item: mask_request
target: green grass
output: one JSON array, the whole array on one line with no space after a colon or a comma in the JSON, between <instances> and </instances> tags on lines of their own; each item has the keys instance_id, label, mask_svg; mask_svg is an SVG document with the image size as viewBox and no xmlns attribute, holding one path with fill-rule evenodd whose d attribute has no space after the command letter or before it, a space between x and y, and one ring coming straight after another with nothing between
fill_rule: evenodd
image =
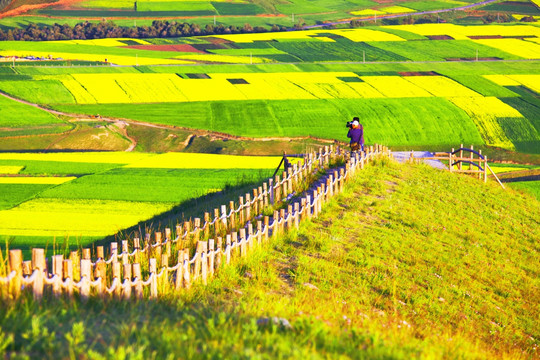
<instances>
[{"instance_id":1,"label":"green grass","mask_svg":"<svg viewBox=\"0 0 540 360\"><path fill-rule=\"evenodd\" d=\"M367 43L359 42L353 42L346 39L338 39L334 42L327 42L309 41L305 42L295 41L278 42L272 44L275 48L298 58L305 62L324 61L345 61L362 62L364 53L367 61L400 61L407 60L407 58L396 54L390 50L382 50Z\"/></svg>"},{"instance_id":2,"label":"green grass","mask_svg":"<svg viewBox=\"0 0 540 360\"><path fill-rule=\"evenodd\" d=\"M391 145L398 144L407 145L430 144L482 143L480 136L471 120L459 109L443 98L408 98L406 99L345 99L315 100L255 101L225 101L190 103L164 104L159 106L139 104L119 105L55 106L63 111L119 117L126 117L138 120L177 126L205 129L233 134L257 137L273 136L301 136L310 135L325 138L346 140L345 121L357 115L362 119L366 132L366 142L375 142ZM178 118L179 112L185 115Z\"/></svg>"},{"instance_id":3,"label":"green grass","mask_svg":"<svg viewBox=\"0 0 540 360\"><path fill-rule=\"evenodd\" d=\"M56 80L33 80L22 83L19 81L0 81L0 90L15 97L20 98L33 103L42 104L59 103L74 104L75 100L69 91L64 87L60 81Z\"/></svg>"},{"instance_id":4,"label":"green grass","mask_svg":"<svg viewBox=\"0 0 540 360\"><path fill-rule=\"evenodd\" d=\"M61 121L51 114L37 108L16 102L16 101L0 96L0 127L9 127L13 128L57 124L61 124ZM0 86L1 88L3 82L0 81Z\"/></svg>"},{"instance_id":5,"label":"green grass","mask_svg":"<svg viewBox=\"0 0 540 360\"><path fill-rule=\"evenodd\" d=\"M33 197L44 190L52 186L51 185L35 184L0 184L0 210L9 209L17 205L22 202L27 200Z\"/></svg>"},{"instance_id":6,"label":"green grass","mask_svg":"<svg viewBox=\"0 0 540 360\"><path fill-rule=\"evenodd\" d=\"M524 181L520 182L512 182L506 183L506 185L514 189L522 191L526 193L528 193L535 197L539 202L540 200L540 181Z\"/></svg>"},{"instance_id":7,"label":"green grass","mask_svg":"<svg viewBox=\"0 0 540 360\"><path fill-rule=\"evenodd\" d=\"M234 186L241 183L248 183L259 182L272 175L273 170L208 169L197 170L189 169L150 169L118 168L98 174L82 177L76 180L48 190L39 195L43 198L81 199L93 199L155 202L180 203L189 199L202 196L210 192L220 191L227 187Z\"/></svg>"},{"instance_id":8,"label":"green grass","mask_svg":"<svg viewBox=\"0 0 540 360\"><path fill-rule=\"evenodd\" d=\"M421 40L416 41L376 42L369 42L368 44L376 48L395 53L397 55L413 61L443 61L447 59L455 58L460 59L460 58L475 59L477 49L479 58L496 58L508 60L521 58L519 57L488 46L476 43L470 40Z\"/></svg>"},{"instance_id":9,"label":"green grass","mask_svg":"<svg viewBox=\"0 0 540 360\"><path fill-rule=\"evenodd\" d=\"M493 96L501 98L504 97L519 97L519 95L513 92L507 88L496 84L485 78L481 76L477 75L464 75L453 75L449 76L449 77L467 87L471 89L484 96Z\"/></svg>"},{"instance_id":10,"label":"green grass","mask_svg":"<svg viewBox=\"0 0 540 360\"><path fill-rule=\"evenodd\" d=\"M202 1L137 1L137 11L179 11L191 13L192 12L199 12L201 11L215 13L215 10L211 3Z\"/></svg>"},{"instance_id":11,"label":"green grass","mask_svg":"<svg viewBox=\"0 0 540 360\"><path fill-rule=\"evenodd\" d=\"M535 233L539 219L536 199L510 190L504 191L494 183L483 184L474 179L424 167L378 164L360 173L355 183L329 204L313 223L303 223L299 231L275 241L221 272L208 287L196 286L191 292L168 296L158 301L126 302L92 300L86 303L47 299L38 304L27 298L0 307L0 327L4 338L3 357L30 356L49 358L82 357L180 358L211 359L225 356L229 358L396 359L425 358L536 358L539 310L535 301L539 296L539 265L536 259L537 246ZM288 319L291 329L277 325L257 326L257 319L273 316Z\"/></svg>"}]
</instances>

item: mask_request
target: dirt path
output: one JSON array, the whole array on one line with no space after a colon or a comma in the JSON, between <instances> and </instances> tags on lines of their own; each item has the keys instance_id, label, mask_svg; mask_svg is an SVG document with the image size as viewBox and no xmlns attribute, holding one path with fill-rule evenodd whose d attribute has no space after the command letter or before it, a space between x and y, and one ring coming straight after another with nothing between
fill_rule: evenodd
<instances>
[{"instance_id":1,"label":"dirt path","mask_svg":"<svg viewBox=\"0 0 540 360\"><path fill-rule=\"evenodd\" d=\"M58 1L39 4L25 5L9 10L0 14L0 19L7 17L18 16L23 14L31 10L41 9L44 8L55 5L68 5L82 1L80 0L60 0ZM12 6L15 0L8 6L8 8Z\"/></svg>"},{"instance_id":2,"label":"dirt path","mask_svg":"<svg viewBox=\"0 0 540 360\"><path fill-rule=\"evenodd\" d=\"M207 136L214 140L232 140L265 142L270 141L293 141L312 140L324 143L333 144L336 140L318 138L310 136L294 137L272 137L258 138L232 135L208 130L196 129L191 128L156 124L153 123L131 120L132 119L107 117L92 118L88 115L68 113L50 109L37 104L13 97L0 91L0 95L17 102L43 110L58 116L63 116L71 118L70 122L74 123L79 122L103 121L115 125L116 130L109 127L110 131L115 131L130 141L131 145L124 151L133 151L137 145L137 140L129 135L127 131L127 126L132 125L142 126L159 129L178 130L187 131L193 133L189 136L190 141L196 136Z\"/></svg>"}]
</instances>

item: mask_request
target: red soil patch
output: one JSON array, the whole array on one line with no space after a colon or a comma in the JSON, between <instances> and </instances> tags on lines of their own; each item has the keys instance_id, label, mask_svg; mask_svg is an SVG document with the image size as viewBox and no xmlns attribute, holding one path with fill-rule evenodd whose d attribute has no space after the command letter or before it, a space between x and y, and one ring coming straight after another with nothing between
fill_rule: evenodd
<instances>
[{"instance_id":1,"label":"red soil patch","mask_svg":"<svg viewBox=\"0 0 540 360\"><path fill-rule=\"evenodd\" d=\"M156 51L161 51L182 52L187 52L200 53L204 54L205 52L195 48L192 46L186 44L182 45L134 45L126 46L126 48L135 49L147 50Z\"/></svg>"}]
</instances>

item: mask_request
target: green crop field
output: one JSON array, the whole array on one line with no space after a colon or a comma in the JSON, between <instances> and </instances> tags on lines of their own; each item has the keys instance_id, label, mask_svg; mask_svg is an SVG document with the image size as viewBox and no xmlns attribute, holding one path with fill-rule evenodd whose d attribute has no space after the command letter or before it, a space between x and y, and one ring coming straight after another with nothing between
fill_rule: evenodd
<instances>
[{"instance_id":1,"label":"green crop field","mask_svg":"<svg viewBox=\"0 0 540 360\"><path fill-rule=\"evenodd\" d=\"M166 212L188 200L250 183L257 183L270 176L280 161L280 157L250 157L196 154L100 153L0 153L0 171L9 171L10 175L0 175L0 237L3 243L8 240L10 247L27 248L28 244L43 246L47 243L68 241L70 245L85 244L114 234Z\"/></svg>"}]
</instances>

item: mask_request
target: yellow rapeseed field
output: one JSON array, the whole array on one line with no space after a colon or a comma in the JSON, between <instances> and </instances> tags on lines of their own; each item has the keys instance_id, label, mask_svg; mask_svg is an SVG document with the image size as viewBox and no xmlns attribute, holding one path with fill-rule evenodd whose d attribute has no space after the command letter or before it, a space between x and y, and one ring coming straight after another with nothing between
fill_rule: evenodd
<instances>
[{"instance_id":1,"label":"yellow rapeseed field","mask_svg":"<svg viewBox=\"0 0 540 360\"><path fill-rule=\"evenodd\" d=\"M365 16L382 15L387 14L383 11L374 9L362 9L364 10L352 11L349 13L352 15L361 16Z\"/></svg>"},{"instance_id":2,"label":"yellow rapeseed field","mask_svg":"<svg viewBox=\"0 0 540 360\"><path fill-rule=\"evenodd\" d=\"M388 14L397 14L406 13L415 12L417 11L403 6L390 6L388 7L384 7L380 9L382 11Z\"/></svg>"},{"instance_id":3,"label":"yellow rapeseed field","mask_svg":"<svg viewBox=\"0 0 540 360\"><path fill-rule=\"evenodd\" d=\"M445 97L468 96L466 97L483 96L474 91L458 83L453 80L443 76L405 76L403 79L427 91L434 96L439 97Z\"/></svg>"},{"instance_id":4,"label":"yellow rapeseed field","mask_svg":"<svg viewBox=\"0 0 540 360\"><path fill-rule=\"evenodd\" d=\"M0 184L62 184L76 179L76 177L23 177L19 176L15 177L0 177Z\"/></svg>"},{"instance_id":5,"label":"yellow rapeseed field","mask_svg":"<svg viewBox=\"0 0 540 360\"><path fill-rule=\"evenodd\" d=\"M507 39L483 39L471 40L477 43L495 48L508 53L519 56L526 59L540 59L540 45L529 41L520 40L520 39L509 38Z\"/></svg>"},{"instance_id":6,"label":"yellow rapeseed field","mask_svg":"<svg viewBox=\"0 0 540 360\"><path fill-rule=\"evenodd\" d=\"M81 84L81 83L76 80L71 76L67 77L64 77L60 80L63 84L73 96L78 104L93 104L97 103L97 99L85 89Z\"/></svg>"},{"instance_id":7,"label":"yellow rapeseed field","mask_svg":"<svg viewBox=\"0 0 540 360\"><path fill-rule=\"evenodd\" d=\"M509 78L516 81L534 91L538 94L540 94L540 75L508 75L508 79Z\"/></svg>"},{"instance_id":8,"label":"yellow rapeseed field","mask_svg":"<svg viewBox=\"0 0 540 360\"><path fill-rule=\"evenodd\" d=\"M360 29L348 29L332 30L332 33L342 36L350 40L355 42L372 41L406 41L406 40L396 35L388 33L387 32L368 29Z\"/></svg>"},{"instance_id":9,"label":"yellow rapeseed field","mask_svg":"<svg viewBox=\"0 0 540 360\"><path fill-rule=\"evenodd\" d=\"M486 143L486 144L500 147L508 149L514 149L514 145L510 141L497 121L497 118L510 117L522 117L522 114L510 106L495 97L450 97L449 100L467 113L476 124Z\"/></svg>"},{"instance_id":10,"label":"yellow rapeseed field","mask_svg":"<svg viewBox=\"0 0 540 360\"><path fill-rule=\"evenodd\" d=\"M171 168L194 169L271 169L276 168L282 158L274 156L245 156L223 155L212 154L190 153L166 153L153 156L124 166L128 168Z\"/></svg>"},{"instance_id":11,"label":"yellow rapeseed field","mask_svg":"<svg viewBox=\"0 0 540 360\"><path fill-rule=\"evenodd\" d=\"M94 200L66 199L33 199L8 210L0 211L0 235L39 236L68 236L74 238L81 236L104 236L114 234L121 230L145 220L157 214L162 213L172 208L173 204L144 202L140 203L127 201Z\"/></svg>"},{"instance_id":12,"label":"yellow rapeseed field","mask_svg":"<svg viewBox=\"0 0 540 360\"><path fill-rule=\"evenodd\" d=\"M0 166L0 174L18 174L24 167L25 166Z\"/></svg>"},{"instance_id":13,"label":"yellow rapeseed field","mask_svg":"<svg viewBox=\"0 0 540 360\"><path fill-rule=\"evenodd\" d=\"M416 97L432 97L432 94L399 76L363 76L360 78L370 85L376 90L385 96L391 98Z\"/></svg>"},{"instance_id":14,"label":"yellow rapeseed field","mask_svg":"<svg viewBox=\"0 0 540 360\"><path fill-rule=\"evenodd\" d=\"M501 86L517 86L521 85L518 81L514 80L509 77L505 75L483 75L485 78Z\"/></svg>"},{"instance_id":15,"label":"yellow rapeseed field","mask_svg":"<svg viewBox=\"0 0 540 360\"><path fill-rule=\"evenodd\" d=\"M124 164L128 164L142 160L156 155L152 154L131 152L80 152L58 153L0 153L0 160L25 160L30 161L34 160L41 161L71 162L90 163Z\"/></svg>"}]
</instances>

